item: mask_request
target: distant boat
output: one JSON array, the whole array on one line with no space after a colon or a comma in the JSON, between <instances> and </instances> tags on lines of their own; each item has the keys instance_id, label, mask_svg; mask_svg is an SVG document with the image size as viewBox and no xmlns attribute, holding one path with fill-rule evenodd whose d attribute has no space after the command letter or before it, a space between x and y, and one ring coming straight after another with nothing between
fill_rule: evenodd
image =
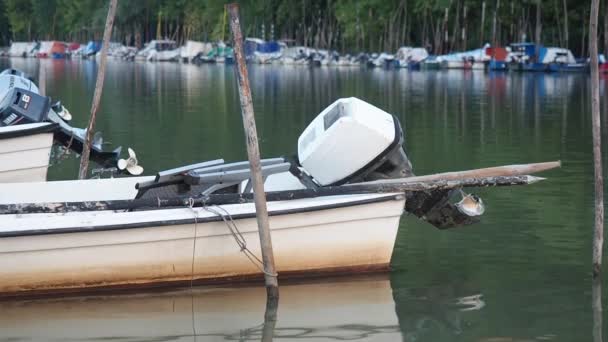
<instances>
[{"instance_id":1,"label":"distant boat","mask_svg":"<svg viewBox=\"0 0 608 342\"><path fill-rule=\"evenodd\" d=\"M376 54L377 53L372 54L371 58L367 61L367 66L373 68L377 67L382 68L387 68L391 67L394 63L395 59L395 56L391 54L386 53L382 52L384 53Z\"/></svg>"},{"instance_id":2,"label":"distant boat","mask_svg":"<svg viewBox=\"0 0 608 342\"><path fill-rule=\"evenodd\" d=\"M181 48L180 55L182 61L187 62L192 62L194 58L200 55L205 55L213 50L213 43L200 42L196 41L188 40L185 45Z\"/></svg>"},{"instance_id":3,"label":"distant boat","mask_svg":"<svg viewBox=\"0 0 608 342\"><path fill-rule=\"evenodd\" d=\"M37 44L36 42L12 42L7 54L10 57L31 57L32 53L35 48Z\"/></svg>"},{"instance_id":4,"label":"distant boat","mask_svg":"<svg viewBox=\"0 0 608 342\"><path fill-rule=\"evenodd\" d=\"M487 53L490 57L490 61L487 68L491 71L508 71L508 59L509 53L507 49L503 47L491 47L487 49Z\"/></svg>"},{"instance_id":5,"label":"distant boat","mask_svg":"<svg viewBox=\"0 0 608 342\"><path fill-rule=\"evenodd\" d=\"M138 51L135 57L135 60L158 61L177 61L180 57L181 50L177 46L175 41L171 40L153 40L148 43L145 46L142 50Z\"/></svg>"},{"instance_id":6,"label":"distant boat","mask_svg":"<svg viewBox=\"0 0 608 342\"><path fill-rule=\"evenodd\" d=\"M577 61L569 49L552 47L542 48L541 53L542 62L548 65L547 70L553 72L584 72L588 71L588 63L584 61Z\"/></svg>"},{"instance_id":7,"label":"distant boat","mask_svg":"<svg viewBox=\"0 0 608 342\"><path fill-rule=\"evenodd\" d=\"M282 55L281 49L281 45L276 41L265 41L261 39L257 38L246 38L244 44L245 55L247 60L252 61L256 63L262 64L266 64L270 63L274 60L278 60Z\"/></svg>"},{"instance_id":8,"label":"distant boat","mask_svg":"<svg viewBox=\"0 0 608 342\"><path fill-rule=\"evenodd\" d=\"M37 52L36 57L41 58L49 58L60 59L65 57L66 53L66 44L62 42L56 41L42 41L40 47Z\"/></svg>"},{"instance_id":9,"label":"distant boat","mask_svg":"<svg viewBox=\"0 0 608 342\"><path fill-rule=\"evenodd\" d=\"M516 71L543 72L583 72L588 70L588 63L577 61L569 49L554 47L546 47L532 43L516 43L511 45L511 48L509 69Z\"/></svg>"},{"instance_id":10,"label":"distant boat","mask_svg":"<svg viewBox=\"0 0 608 342\"><path fill-rule=\"evenodd\" d=\"M462 69L485 70L485 64L490 61L490 57L487 53L487 49L489 45L483 46L483 48L461 52L453 53L445 55L437 56L437 60L441 62L441 67L448 69Z\"/></svg>"},{"instance_id":11,"label":"distant boat","mask_svg":"<svg viewBox=\"0 0 608 342\"><path fill-rule=\"evenodd\" d=\"M231 63L234 57L232 47L228 46L224 43L220 41L216 43L211 44L211 49L205 49L205 51L199 53L193 58L192 58L191 62L196 64L205 63Z\"/></svg>"},{"instance_id":12,"label":"distant boat","mask_svg":"<svg viewBox=\"0 0 608 342\"><path fill-rule=\"evenodd\" d=\"M83 51L83 56L87 57L90 56L94 56L94 55L101 50L102 44L100 41L89 41Z\"/></svg>"},{"instance_id":13,"label":"distant boat","mask_svg":"<svg viewBox=\"0 0 608 342\"><path fill-rule=\"evenodd\" d=\"M429 57L428 51L424 48L420 47L400 47L395 56L395 61L399 67L403 68L407 68L411 70L419 70L423 61Z\"/></svg>"},{"instance_id":14,"label":"distant boat","mask_svg":"<svg viewBox=\"0 0 608 342\"><path fill-rule=\"evenodd\" d=\"M425 59L421 64L421 69L424 70L437 70L441 69L441 61L439 61L435 55L431 55Z\"/></svg>"}]
</instances>

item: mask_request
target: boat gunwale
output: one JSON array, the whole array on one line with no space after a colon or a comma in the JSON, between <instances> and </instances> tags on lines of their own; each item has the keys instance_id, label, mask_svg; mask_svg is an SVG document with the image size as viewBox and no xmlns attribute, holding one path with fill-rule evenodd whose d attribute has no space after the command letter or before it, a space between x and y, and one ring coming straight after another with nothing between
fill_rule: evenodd
<instances>
[{"instance_id":1,"label":"boat gunwale","mask_svg":"<svg viewBox=\"0 0 608 342\"><path fill-rule=\"evenodd\" d=\"M47 235L108 231L158 227L163 227L175 225L182 225L200 223L218 222L224 219L220 216L215 215L207 217L195 217L184 219L163 220L157 221L136 222L124 224L100 225L95 226L62 228L38 229L0 232L0 239L7 238ZM351 201L342 202L297 208L274 210L268 210L269 216L278 216L328 210L343 208L362 205L392 201L405 200L405 196L401 194L388 194L388 195ZM233 220L255 218L257 213L253 212L230 215ZM196 206L193 208L201 208Z\"/></svg>"},{"instance_id":2,"label":"boat gunwale","mask_svg":"<svg viewBox=\"0 0 608 342\"><path fill-rule=\"evenodd\" d=\"M35 127L13 130L2 132L0 132L0 140L16 138L22 137L30 135L45 133L52 133L56 131L59 126L57 123L50 123L50 122L46 125L38 125ZM20 125L14 125L17 126L22 126Z\"/></svg>"}]
</instances>

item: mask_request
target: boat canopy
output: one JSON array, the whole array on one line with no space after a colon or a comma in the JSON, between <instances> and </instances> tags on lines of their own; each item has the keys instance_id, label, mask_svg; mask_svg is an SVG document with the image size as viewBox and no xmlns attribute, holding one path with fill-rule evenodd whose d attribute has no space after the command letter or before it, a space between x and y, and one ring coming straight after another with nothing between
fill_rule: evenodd
<instances>
[{"instance_id":1,"label":"boat canopy","mask_svg":"<svg viewBox=\"0 0 608 342\"><path fill-rule=\"evenodd\" d=\"M97 41L89 41L86 46L84 50L84 54L88 56L89 55L93 55L97 53L97 52L101 50L101 46L102 46L101 42Z\"/></svg>"},{"instance_id":2,"label":"boat canopy","mask_svg":"<svg viewBox=\"0 0 608 342\"><path fill-rule=\"evenodd\" d=\"M506 48L502 47L490 47L488 48L487 48L486 52L491 58L492 59L496 61L507 61L508 56L509 52Z\"/></svg>"},{"instance_id":3,"label":"boat canopy","mask_svg":"<svg viewBox=\"0 0 608 342\"><path fill-rule=\"evenodd\" d=\"M565 48L548 47L546 48L541 48L540 52L539 61L545 64L554 63L560 63L573 64L577 62L570 50Z\"/></svg>"},{"instance_id":4,"label":"boat canopy","mask_svg":"<svg viewBox=\"0 0 608 342\"><path fill-rule=\"evenodd\" d=\"M248 56L253 56L255 52L262 53L276 53L281 51L281 47L279 43L275 41L268 41L268 42L258 38L245 38L245 54Z\"/></svg>"}]
</instances>

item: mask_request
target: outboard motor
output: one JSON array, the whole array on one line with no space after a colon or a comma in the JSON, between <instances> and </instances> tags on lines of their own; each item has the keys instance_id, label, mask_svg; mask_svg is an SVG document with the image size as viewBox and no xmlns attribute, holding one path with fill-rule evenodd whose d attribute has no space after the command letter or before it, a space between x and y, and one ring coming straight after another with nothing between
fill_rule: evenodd
<instances>
[{"instance_id":1,"label":"outboard motor","mask_svg":"<svg viewBox=\"0 0 608 342\"><path fill-rule=\"evenodd\" d=\"M39 90L35 83L24 73L16 69L6 69L0 73L0 127L33 123L50 122L56 124L54 139L77 153L82 153L83 145L85 140L86 130L70 126L67 122L72 118L68 111L58 102L52 105L50 98L39 94ZM113 151L104 151L101 145L102 139L97 133L91 147L91 158L100 165L106 167L116 166L121 151L120 147Z\"/></svg>"},{"instance_id":2,"label":"outboard motor","mask_svg":"<svg viewBox=\"0 0 608 342\"><path fill-rule=\"evenodd\" d=\"M20 124L44 122L48 117L50 106L50 99L31 91L20 88L12 87L5 91L0 102L0 126L8 126Z\"/></svg>"},{"instance_id":3,"label":"outboard motor","mask_svg":"<svg viewBox=\"0 0 608 342\"><path fill-rule=\"evenodd\" d=\"M400 178L412 176L412 167L403 147L403 133L398 119L378 108L359 99L353 97L338 100L328 107L311 122L298 139L298 156L299 162L307 173L321 186L336 185L390 178Z\"/></svg>"}]
</instances>

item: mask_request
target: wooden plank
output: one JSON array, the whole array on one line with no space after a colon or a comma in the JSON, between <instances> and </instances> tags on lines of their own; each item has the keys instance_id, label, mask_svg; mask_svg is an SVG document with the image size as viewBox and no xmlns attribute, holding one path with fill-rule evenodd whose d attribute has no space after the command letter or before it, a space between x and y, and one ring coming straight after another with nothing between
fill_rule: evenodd
<instances>
[{"instance_id":1,"label":"wooden plank","mask_svg":"<svg viewBox=\"0 0 608 342\"><path fill-rule=\"evenodd\" d=\"M344 186L334 186L311 189L266 192L266 196L268 201L279 201L326 196L379 193L400 193L422 191L432 191L471 187L487 187L521 185L529 185L545 179L527 175L522 176L511 176L476 178L457 180L437 180L420 182L378 183L371 184L367 183ZM213 205L218 205L253 202L253 193L234 193L232 194L213 194L203 197L181 196L170 198L163 198L104 201L93 201L66 203L35 203L0 205L0 214L54 213L73 212L79 211L156 209L176 207L188 207L192 199L194 206Z\"/></svg>"},{"instance_id":2,"label":"wooden plank","mask_svg":"<svg viewBox=\"0 0 608 342\"><path fill-rule=\"evenodd\" d=\"M477 169L464 171L450 172L427 175L396 179L379 180L365 183L366 184L375 184L410 183L425 182L437 180L457 180L475 178L498 177L511 176L528 175L557 168L561 167L561 161L553 161L552 162L525 164L519 164Z\"/></svg>"}]
</instances>

